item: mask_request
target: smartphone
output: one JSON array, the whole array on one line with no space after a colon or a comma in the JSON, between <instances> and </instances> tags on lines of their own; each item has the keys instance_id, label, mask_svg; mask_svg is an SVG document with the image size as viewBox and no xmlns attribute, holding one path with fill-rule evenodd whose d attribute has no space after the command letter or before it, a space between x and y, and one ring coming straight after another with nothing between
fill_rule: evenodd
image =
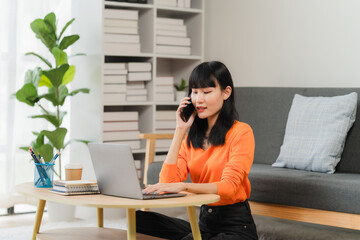
<instances>
[{"instance_id":1,"label":"smartphone","mask_svg":"<svg viewBox=\"0 0 360 240\"><path fill-rule=\"evenodd\" d=\"M195 110L194 104L190 103L184 108L183 108L180 114L180 115L183 120L183 121L187 122L190 117ZM191 94L188 96L191 97L191 96ZM189 101L191 102L191 98L190 99Z\"/></svg>"}]
</instances>

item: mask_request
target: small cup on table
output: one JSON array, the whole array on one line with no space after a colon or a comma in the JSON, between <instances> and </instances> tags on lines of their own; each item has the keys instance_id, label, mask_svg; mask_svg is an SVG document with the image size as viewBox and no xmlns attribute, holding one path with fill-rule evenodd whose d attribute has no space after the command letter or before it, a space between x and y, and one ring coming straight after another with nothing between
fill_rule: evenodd
<instances>
[{"instance_id":1,"label":"small cup on table","mask_svg":"<svg viewBox=\"0 0 360 240\"><path fill-rule=\"evenodd\" d=\"M81 180L82 174L82 165L80 164L70 163L72 164L66 164L65 167L65 179L66 181L77 180Z\"/></svg>"}]
</instances>

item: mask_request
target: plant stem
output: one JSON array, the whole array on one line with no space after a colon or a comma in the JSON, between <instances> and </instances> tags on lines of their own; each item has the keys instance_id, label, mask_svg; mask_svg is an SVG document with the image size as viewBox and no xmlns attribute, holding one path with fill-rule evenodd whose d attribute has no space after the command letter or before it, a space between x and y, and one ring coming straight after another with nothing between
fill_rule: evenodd
<instances>
[{"instance_id":1,"label":"plant stem","mask_svg":"<svg viewBox=\"0 0 360 240\"><path fill-rule=\"evenodd\" d=\"M61 171L62 173L61 164L61 153L59 156L59 180L62 180ZM58 152L60 152L60 149L58 149Z\"/></svg>"},{"instance_id":2,"label":"plant stem","mask_svg":"<svg viewBox=\"0 0 360 240\"><path fill-rule=\"evenodd\" d=\"M49 114L49 112L43 107L38 103L36 104L47 114Z\"/></svg>"}]
</instances>

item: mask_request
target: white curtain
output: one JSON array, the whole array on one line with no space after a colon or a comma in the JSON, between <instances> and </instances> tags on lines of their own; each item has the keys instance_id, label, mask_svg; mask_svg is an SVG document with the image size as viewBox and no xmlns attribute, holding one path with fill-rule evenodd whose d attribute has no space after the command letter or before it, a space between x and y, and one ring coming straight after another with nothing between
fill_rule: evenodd
<instances>
[{"instance_id":1,"label":"white curtain","mask_svg":"<svg viewBox=\"0 0 360 240\"><path fill-rule=\"evenodd\" d=\"M32 56L25 56L25 52L35 52L48 58L51 59L47 50L35 35L30 28L30 23L37 18L42 18L51 11L56 14L58 22L58 28L62 28L66 22L70 20L71 12L71 4L70 0L55 0L51 1L45 0L0 0L1 5L0 12L0 208L7 208L12 206L17 203L27 203L29 200L22 196L15 194L13 190L15 185L24 182L33 181L33 166L28 153L19 149L20 146L29 146L33 138L32 131L37 131L47 128L47 123L38 119L30 119L28 116L40 113L38 109L19 102L10 96L23 86L25 72L38 66L45 67L38 59Z\"/></svg>"}]
</instances>

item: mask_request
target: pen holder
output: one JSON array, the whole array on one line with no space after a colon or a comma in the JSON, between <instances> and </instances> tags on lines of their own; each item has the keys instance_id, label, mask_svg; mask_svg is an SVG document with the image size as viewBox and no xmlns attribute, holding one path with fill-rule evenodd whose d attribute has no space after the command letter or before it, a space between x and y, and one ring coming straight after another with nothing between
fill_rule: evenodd
<instances>
[{"instance_id":1,"label":"pen holder","mask_svg":"<svg viewBox=\"0 0 360 240\"><path fill-rule=\"evenodd\" d=\"M56 164L50 164L46 163L46 164L39 163L35 163L34 172L34 186L40 188L52 188L53 186L54 166Z\"/></svg>"}]
</instances>

